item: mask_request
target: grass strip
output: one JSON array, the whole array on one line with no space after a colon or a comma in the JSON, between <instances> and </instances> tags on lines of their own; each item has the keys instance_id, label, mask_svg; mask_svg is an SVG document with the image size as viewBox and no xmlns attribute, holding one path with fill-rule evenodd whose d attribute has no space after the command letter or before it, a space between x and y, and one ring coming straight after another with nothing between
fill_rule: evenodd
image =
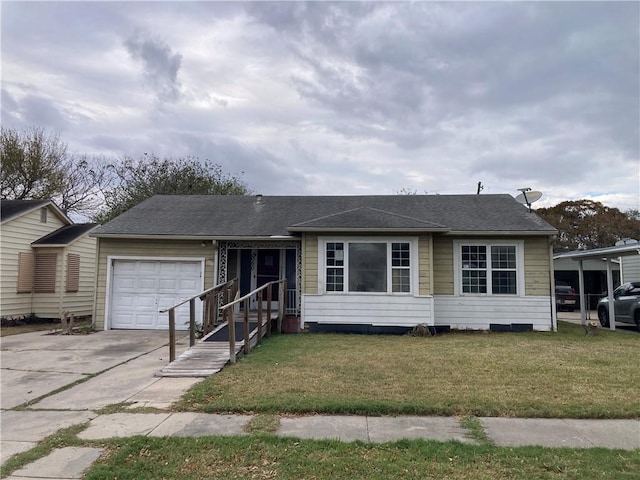
<instances>
[{"instance_id":1,"label":"grass strip","mask_svg":"<svg viewBox=\"0 0 640 480\"><path fill-rule=\"evenodd\" d=\"M242 437L163 438L135 437L106 444L107 453L85 473L85 480L128 479L134 480L177 479L185 480L216 479L297 479L372 480L446 478L452 480L559 480L576 479L585 480L611 478L622 480L636 478L640 467L640 456L638 452L598 449L550 449L539 447L504 448L485 445L468 445L455 442L403 441L384 444L344 443L333 441L294 440L262 435Z\"/></svg>"},{"instance_id":2,"label":"grass strip","mask_svg":"<svg viewBox=\"0 0 640 480\"><path fill-rule=\"evenodd\" d=\"M244 426L244 431L251 434L275 434L280 426L280 418L278 415L268 414L258 414L253 416Z\"/></svg>"},{"instance_id":3,"label":"grass strip","mask_svg":"<svg viewBox=\"0 0 640 480\"><path fill-rule=\"evenodd\" d=\"M487 435L483 426L480 421L477 417L467 416L460 419L460 425L468 431L467 437L475 440L479 443L483 445L493 445L494 443Z\"/></svg>"}]
</instances>

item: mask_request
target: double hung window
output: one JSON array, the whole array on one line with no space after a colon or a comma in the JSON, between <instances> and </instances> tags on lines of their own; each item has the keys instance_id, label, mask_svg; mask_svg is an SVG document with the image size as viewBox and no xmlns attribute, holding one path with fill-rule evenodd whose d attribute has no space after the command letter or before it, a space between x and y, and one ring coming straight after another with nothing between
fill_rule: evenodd
<instances>
[{"instance_id":1,"label":"double hung window","mask_svg":"<svg viewBox=\"0 0 640 480\"><path fill-rule=\"evenodd\" d=\"M369 292L392 293L411 293L411 242L405 241L370 241L350 240L325 242L325 292Z\"/></svg>"},{"instance_id":2,"label":"double hung window","mask_svg":"<svg viewBox=\"0 0 640 480\"><path fill-rule=\"evenodd\" d=\"M519 291L520 274L522 268L519 264L518 253L518 245L500 244L459 243L458 249L460 288L460 293L467 294L510 295L517 295Z\"/></svg>"}]
</instances>

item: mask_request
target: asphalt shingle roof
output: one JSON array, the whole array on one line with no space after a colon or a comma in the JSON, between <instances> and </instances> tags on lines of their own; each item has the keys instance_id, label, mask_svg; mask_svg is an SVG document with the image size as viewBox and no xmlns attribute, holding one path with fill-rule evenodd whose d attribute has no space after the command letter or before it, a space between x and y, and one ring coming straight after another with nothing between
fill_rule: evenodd
<instances>
[{"instance_id":1,"label":"asphalt shingle roof","mask_svg":"<svg viewBox=\"0 0 640 480\"><path fill-rule=\"evenodd\" d=\"M3 222L10 219L37 208L44 206L50 203L50 200L1 200L0 205L0 221Z\"/></svg>"},{"instance_id":2,"label":"asphalt shingle roof","mask_svg":"<svg viewBox=\"0 0 640 480\"><path fill-rule=\"evenodd\" d=\"M30 244L36 246L53 245L68 245L81 237L99 225L95 223L85 223L83 224L75 224L64 226L33 242Z\"/></svg>"},{"instance_id":3,"label":"asphalt shingle roof","mask_svg":"<svg viewBox=\"0 0 640 480\"><path fill-rule=\"evenodd\" d=\"M255 196L181 195L155 196L143 202L94 231L94 235L241 237L262 237L288 235L309 228L343 229L347 232L360 229L392 229L426 231L481 232L530 232L554 234L556 230L507 194L495 195L405 195L383 196L262 196L259 202Z\"/></svg>"}]
</instances>

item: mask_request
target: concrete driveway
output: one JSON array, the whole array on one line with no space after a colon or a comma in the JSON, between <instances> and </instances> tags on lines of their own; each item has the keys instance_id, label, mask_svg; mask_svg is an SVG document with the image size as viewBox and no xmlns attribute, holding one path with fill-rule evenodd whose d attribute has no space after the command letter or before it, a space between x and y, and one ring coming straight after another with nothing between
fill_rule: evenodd
<instances>
[{"instance_id":1,"label":"concrete driveway","mask_svg":"<svg viewBox=\"0 0 640 480\"><path fill-rule=\"evenodd\" d=\"M581 321L580 310L571 312L565 311L558 311L557 316L558 320L560 320L580 325ZM635 325L620 322L616 322L616 330L614 331L625 333L635 334L639 334L638 330ZM587 313L587 321L594 320L598 320L597 312L593 310Z\"/></svg>"},{"instance_id":2,"label":"concrete driveway","mask_svg":"<svg viewBox=\"0 0 640 480\"><path fill-rule=\"evenodd\" d=\"M46 395L50 395L30 406L35 409L90 410L101 408L110 404L136 400L136 395L144 400L139 394L161 381L153 374L168 363L168 333L164 331L114 331L97 332L89 335L77 335L65 336L39 332L3 337L1 341L0 409L14 408ZM188 346L188 338L180 335L176 352L183 352ZM54 391L70 385L81 380L85 381L50 396Z\"/></svg>"}]
</instances>

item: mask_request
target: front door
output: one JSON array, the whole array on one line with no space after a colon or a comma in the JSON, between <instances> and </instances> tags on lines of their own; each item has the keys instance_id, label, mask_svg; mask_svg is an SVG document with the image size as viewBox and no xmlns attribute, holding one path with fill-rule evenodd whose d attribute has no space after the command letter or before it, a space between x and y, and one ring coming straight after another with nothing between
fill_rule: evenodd
<instances>
[{"instance_id":1,"label":"front door","mask_svg":"<svg viewBox=\"0 0 640 480\"><path fill-rule=\"evenodd\" d=\"M280 279L280 250L276 249L259 249L257 254L256 277L256 289L272 281L276 281ZM277 286L272 286L272 301L277 301L278 297Z\"/></svg>"}]
</instances>

